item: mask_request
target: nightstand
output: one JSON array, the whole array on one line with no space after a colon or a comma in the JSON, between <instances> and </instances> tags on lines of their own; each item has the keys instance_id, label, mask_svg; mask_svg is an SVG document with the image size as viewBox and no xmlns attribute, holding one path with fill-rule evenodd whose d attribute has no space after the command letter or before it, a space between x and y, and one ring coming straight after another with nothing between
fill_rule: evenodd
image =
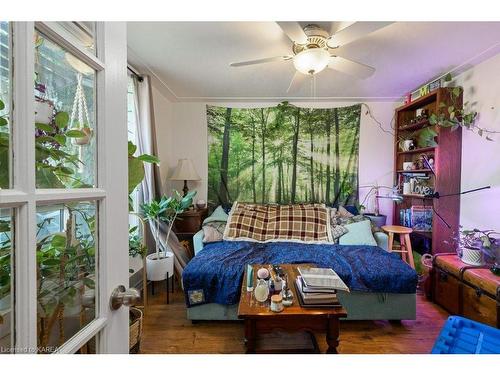
<instances>
[{"instance_id":1,"label":"nightstand","mask_svg":"<svg viewBox=\"0 0 500 375\"><path fill-rule=\"evenodd\" d=\"M202 227L203 220L207 217L208 213L208 208L200 209L195 208L186 211L179 215L174 223L173 229L175 233L180 241L185 240L189 241L190 247L189 245L190 258L194 257L194 253L192 239L193 237Z\"/></svg>"}]
</instances>

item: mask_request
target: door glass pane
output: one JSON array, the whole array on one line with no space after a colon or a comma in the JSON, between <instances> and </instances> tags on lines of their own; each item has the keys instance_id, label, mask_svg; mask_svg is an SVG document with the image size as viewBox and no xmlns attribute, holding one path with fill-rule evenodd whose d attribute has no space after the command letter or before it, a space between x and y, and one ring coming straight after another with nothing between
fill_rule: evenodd
<instances>
[{"instance_id":1,"label":"door glass pane","mask_svg":"<svg viewBox=\"0 0 500 375\"><path fill-rule=\"evenodd\" d=\"M96 220L96 202L78 202L47 206L37 206L37 268L38 284L37 297L38 307L37 312L38 346L40 351L51 352L60 346L95 318L96 314L96 250L97 233Z\"/></svg>"},{"instance_id":2,"label":"door glass pane","mask_svg":"<svg viewBox=\"0 0 500 375\"><path fill-rule=\"evenodd\" d=\"M13 321L14 314L13 309L13 273L13 238L12 211L9 209L0 209L0 354L10 353L14 346Z\"/></svg>"},{"instance_id":3,"label":"door glass pane","mask_svg":"<svg viewBox=\"0 0 500 375\"><path fill-rule=\"evenodd\" d=\"M95 22L82 21L78 22L72 21L62 21L57 23L61 28L63 33L71 40L76 43L81 47L91 53L95 55Z\"/></svg>"},{"instance_id":4,"label":"door glass pane","mask_svg":"<svg viewBox=\"0 0 500 375\"><path fill-rule=\"evenodd\" d=\"M10 50L10 26L8 22L0 21L0 189L6 189L10 187L10 175L11 171L10 164L10 117L11 87Z\"/></svg>"},{"instance_id":5,"label":"door glass pane","mask_svg":"<svg viewBox=\"0 0 500 375\"><path fill-rule=\"evenodd\" d=\"M36 188L80 188L96 186L96 150L95 103L96 99L95 88L95 70L40 33L35 34L35 115L36 137Z\"/></svg>"}]
</instances>

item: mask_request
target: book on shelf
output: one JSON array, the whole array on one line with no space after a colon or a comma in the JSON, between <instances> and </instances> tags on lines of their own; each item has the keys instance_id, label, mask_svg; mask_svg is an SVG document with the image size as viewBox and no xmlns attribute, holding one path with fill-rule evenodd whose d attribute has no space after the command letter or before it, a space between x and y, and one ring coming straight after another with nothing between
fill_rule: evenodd
<instances>
[{"instance_id":1,"label":"book on shelf","mask_svg":"<svg viewBox=\"0 0 500 375\"><path fill-rule=\"evenodd\" d=\"M334 270L330 268L302 267L298 266L297 269L300 274L304 283L307 288L315 289L331 289L336 290L349 291L349 288L347 286Z\"/></svg>"},{"instance_id":2,"label":"book on shelf","mask_svg":"<svg viewBox=\"0 0 500 375\"><path fill-rule=\"evenodd\" d=\"M411 228L416 231L425 232L431 232L432 230L433 211L432 206L421 206L415 205L410 208L400 209L399 213L400 217L400 225Z\"/></svg>"}]
</instances>

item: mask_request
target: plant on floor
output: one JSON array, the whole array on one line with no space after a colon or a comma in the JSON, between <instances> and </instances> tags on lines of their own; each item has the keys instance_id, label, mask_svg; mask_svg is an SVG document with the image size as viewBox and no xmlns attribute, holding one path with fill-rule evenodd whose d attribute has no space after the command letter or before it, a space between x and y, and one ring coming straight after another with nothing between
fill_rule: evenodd
<instances>
[{"instance_id":1,"label":"plant on floor","mask_svg":"<svg viewBox=\"0 0 500 375\"><path fill-rule=\"evenodd\" d=\"M170 197L164 196L158 200L154 200L149 203L142 204L141 209L145 219L151 223L152 223L156 234L155 236L156 244L156 259L160 259L159 241L159 237L158 235L161 221L167 223L167 233L165 241L167 244L174 223L178 215L182 213L192 205L193 198L196 194L196 191L191 191L186 194L186 196L182 196L178 191L174 190L174 195Z\"/></svg>"},{"instance_id":2,"label":"plant on floor","mask_svg":"<svg viewBox=\"0 0 500 375\"><path fill-rule=\"evenodd\" d=\"M438 113L433 113L429 118L429 123L432 125L436 125L449 128L453 131L461 127L471 131L475 131L480 137L485 136L485 139L489 141L494 141L489 135L499 132L479 127L476 123L479 113L473 110L469 110L471 104L468 102L463 103L463 106L459 101L463 89L460 87L450 87L450 99L451 103L447 104L443 102L439 103ZM444 78L445 83L450 83L452 80L452 76L449 72Z\"/></svg>"}]
</instances>

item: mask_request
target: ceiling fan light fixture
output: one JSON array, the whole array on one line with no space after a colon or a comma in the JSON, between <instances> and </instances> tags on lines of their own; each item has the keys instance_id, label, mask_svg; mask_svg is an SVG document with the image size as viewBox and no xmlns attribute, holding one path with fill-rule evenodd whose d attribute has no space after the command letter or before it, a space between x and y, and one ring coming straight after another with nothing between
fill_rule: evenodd
<instances>
[{"instance_id":1,"label":"ceiling fan light fixture","mask_svg":"<svg viewBox=\"0 0 500 375\"><path fill-rule=\"evenodd\" d=\"M293 63L296 69L300 72L307 75L313 75L318 73L325 69L328 65L330 58L330 54L326 49L318 48L314 48L310 49L307 49L299 53L293 57Z\"/></svg>"}]
</instances>

